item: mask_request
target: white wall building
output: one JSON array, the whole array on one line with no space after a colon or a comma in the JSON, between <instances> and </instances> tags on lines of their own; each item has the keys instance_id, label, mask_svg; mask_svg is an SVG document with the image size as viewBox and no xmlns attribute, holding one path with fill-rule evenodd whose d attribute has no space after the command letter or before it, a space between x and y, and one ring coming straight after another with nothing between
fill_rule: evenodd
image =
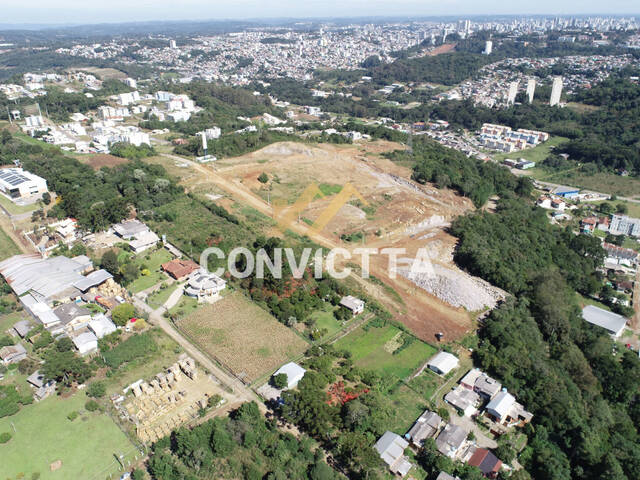
<instances>
[{"instance_id":1,"label":"white wall building","mask_svg":"<svg viewBox=\"0 0 640 480\"><path fill-rule=\"evenodd\" d=\"M0 190L6 195L12 198L19 198L42 194L48 191L46 180L29 172L25 171L21 168L5 168L0 170Z\"/></svg>"}]
</instances>

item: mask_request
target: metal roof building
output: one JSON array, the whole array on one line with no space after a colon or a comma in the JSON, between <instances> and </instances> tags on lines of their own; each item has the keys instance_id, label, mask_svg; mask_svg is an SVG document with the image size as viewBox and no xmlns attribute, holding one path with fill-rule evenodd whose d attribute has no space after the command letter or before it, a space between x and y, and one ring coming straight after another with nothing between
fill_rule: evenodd
<instances>
[{"instance_id":1,"label":"metal roof building","mask_svg":"<svg viewBox=\"0 0 640 480\"><path fill-rule=\"evenodd\" d=\"M41 194L47 191L47 183L45 179L19 168L4 168L0 170L0 190L8 196L12 198L18 198L33 195Z\"/></svg>"},{"instance_id":2,"label":"metal roof building","mask_svg":"<svg viewBox=\"0 0 640 480\"><path fill-rule=\"evenodd\" d=\"M598 307L591 305L587 305L582 312L583 319L587 322L605 329L611 335L615 338L618 338L622 333L626 327L627 319L615 313L607 311Z\"/></svg>"},{"instance_id":3,"label":"metal roof building","mask_svg":"<svg viewBox=\"0 0 640 480\"><path fill-rule=\"evenodd\" d=\"M433 357L428 361L427 365L430 369L439 374L444 375L448 374L452 370L458 366L459 361L457 357L450 353L443 351L441 351Z\"/></svg>"}]
</instances>

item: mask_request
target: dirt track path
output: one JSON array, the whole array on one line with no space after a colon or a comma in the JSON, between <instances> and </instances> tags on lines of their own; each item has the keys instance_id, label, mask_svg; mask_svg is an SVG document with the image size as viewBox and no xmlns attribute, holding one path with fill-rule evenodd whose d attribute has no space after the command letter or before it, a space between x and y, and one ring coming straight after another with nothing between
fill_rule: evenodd
<instances>
[{"instance_id":1,"label":"dirt track path","mask_svg":"<svg viewBox=\"0 0 640 480\"><path fill-rule=\"evenodd\" d=\"M468 314L462 309L453 308L421 289L405 278L398 276L394 279L389 277L385 258L380 257L379 261L371 261L370 272L396 291L404 304L400 304L381 289L356 275L352 276L370 293L395 312L404 312L396 318L409 327L419 338L432 343L436 340L436 333L444 332L446 341L462 338L471 325ZM272 219L275 214L274 209L261 198L257 196L244 185L237 181L230 180L209 167L179 156L170 154L161 154L167 158L188 164L195 170L235 199L252 207ZM294 232L307 237L323 247L330 248L347 247L329 238L302 222L293 222L288 227Z\"/></svg>"}]
</instances>

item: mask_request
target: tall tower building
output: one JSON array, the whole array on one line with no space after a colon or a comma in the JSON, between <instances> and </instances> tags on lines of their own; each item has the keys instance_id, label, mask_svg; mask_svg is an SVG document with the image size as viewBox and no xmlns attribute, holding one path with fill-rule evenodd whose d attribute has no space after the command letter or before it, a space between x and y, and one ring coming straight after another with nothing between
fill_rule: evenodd
<instances>
[{"instance_id":1,"label":"tall tower building","mask_svg":"<svg viewBox=\"0 0 640 480\"><path fill-rule=\"evenodd\" d=\"M560 101L563 85L562 77L558 76L553 79L552 90L549 105L552 106L559 105Z\"/></svg>"},{"instance_id":2,"label":"tall tower building","mask_svg":"<svg viewBox=\"0 0 640 480\"><path fill-rule=\"evenodd\" d=\"M507 104L512 106L515 102L515 100L517 93L519 82L515 81L510 83L507 100Z\"/></svg>"},{"instance_id":3,"label":"tall tower building","mask_svg":"<svg viewBox=\"0 0 640 480\"><path fill-rule=\"evenodd\" d=\"M490 55L492 52L493 42L490 40L489 40L485 42L485 48L483 52L484 55Z\"/></svg>"},{"instance_id":4,"label":"tall tower building","mask_svg":"<svg viewBox=\"0 0 640 480\"><path fill-rule=\"evenodd\" d=\"M533 101L534 96L535 92L536 82L534 78L529 78L527 82L526 93L527 98L530 105Z\"/></svg>"}]
</instances>

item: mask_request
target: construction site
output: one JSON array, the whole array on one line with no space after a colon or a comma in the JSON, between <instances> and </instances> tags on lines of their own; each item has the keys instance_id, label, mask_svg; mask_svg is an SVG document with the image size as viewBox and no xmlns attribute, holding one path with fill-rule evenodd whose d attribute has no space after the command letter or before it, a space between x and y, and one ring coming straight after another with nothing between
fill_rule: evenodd
<instances>
[{"instance_id":1,"label":"construction site","mask_svg":"<svg viewBox=\"0 0 640 480\"><path fill-rule=\"evenodd\" d=\"M128 386L125 390L125 394L131 391L131 396L126 401L123 396L116 404L122 419L133 423L139 440L145 444L150 444L170 434L172 430L199 417L202 410L210 406L209 402L212 397L219 395L222 399L220 404L225 403L225 392L218 383L208 376L199 371L193 359L184 354L164 372L160 372L150 381L139 380Z\"/></svg>"}]
</instances>

